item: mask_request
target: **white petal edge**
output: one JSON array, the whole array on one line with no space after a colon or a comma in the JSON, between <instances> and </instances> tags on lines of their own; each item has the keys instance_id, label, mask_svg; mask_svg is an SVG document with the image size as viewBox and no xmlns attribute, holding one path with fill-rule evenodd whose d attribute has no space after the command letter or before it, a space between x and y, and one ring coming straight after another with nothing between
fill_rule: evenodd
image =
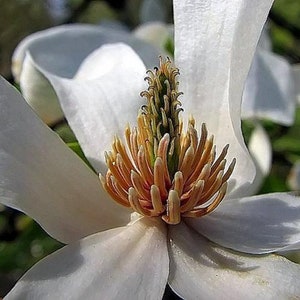
<instances>
[{"instance_id":1,"label":"white petal edge","mask_svg":"<svg viewBox=\"0 0 300 300\"><path fill-rule=\"evenodd\" d=\"M270 29L269 22L267 21L264 26L259 39L258 43L257 48L270 52L272 52L272 42L270 36Z\"/></svg>"},{"instance_id":2,"label":"white petal edge","mask_svg":"<svg viewBox=\"0 0 300 300\"><path fill-rule=\"evenodd\" d=\"M58 77L41 70L50 81L55 89L68 122L75 134L87 158L96 170L104 174L107 170L104 160L104 151L110 151L114 136L116 135L122 138L127 124L135 125L139 108L145 103L139 93L147 88L144 79L146 72L145 66L136 53L129 46L119 43L117 44L108 44L97 49L84 61L74 79L67 79ZM97 63L105 61L107 60L106 65L109 70L103 71ZM88 74L88 66L94 65L95 70Z\"/></svg>"},{"instance_id":3,"label":"white petal edge","mask_svg":"<svg viewBox=\"0 0 300 300\"><path fill-rule=\"evenodd\" d=\"M62 242L67 243L96 232L118 226L125 225L130 219L130 212L113 202L102 188L98 178L62 141L59 137L46 126L40 120L32 111L20 94L0 76L0 129L0 199L1 203L24 212L33 218L52 236Z\"/></svg>"},{"instance_id":4,"label":"white petal edge","mask_svg":"<svg viewBox=\"0 0 300 300\"><path fill-rule=\"evenodd\" d=\"M41 119L45 123L50 126L63 119L64 115L59 103L55 92L52 86L48 80L36 67L32 60L27 57L27 54L23 64L23 70L20 77L20 86L23 96L29 104Z\"/></svg>"},{"instance_id":5,"label":"white petal edge","mask_svg":"<svg viewBox=\"0 0 300 300\"><path fill-rule=\"evenodd\" d=\"M115 30L99 26L84 24L72 24L59 26L31 34L21 41L15 50L12 59L12 70L17 81L21 74L24 59L27 52L29 52L39 66L47 71L59 76L69 78L73 77L81 63L89 54L102 45L109 43L122 42L129 44L136 50L143 59L148 68L155 66L158 54L155 48L146 43L137 39L130 34L120 30Z\"/></svg>"},{"instance_id":6,"label":"white petal edge","mask_svg":"<svg viewBox=\"0 0 300 300\"><path fill-rule=\"evenodd\" d=\"M241 253L231 251L214 244L187 227L183 224L170 228L170 270L169 283L174 291L187 300L192 299L228 299L237 300L244 299L248 300L253 299L262 299L266 300L279 299L297 299L300 293L300 266L280 256L274 255L266 255L262 256L241 254Z\"/></svg>"},{"instance_id":7,"label":"white petal edge","mask_svg":"<svg viewBox=\"0 0 300 300\"><path fill-rule=\"evenodd\" d=\"M269 174L271 166L272 155L272 151L271 144L269 137L265 129L258 123L256 123L253 131L251 134L248 147L250 152L262 174L262 175L266 176Z\"/></svg>"},{"instance_id":8,"label":"white petal edge","mask_svg":"<svg viewBox=\"0 0 300 300\"><path fill-rule=\"evenodd\" d=\"M144 219L122 228L117 228L90 236L78 242L63 248L40 262L24 275L5 299L125 299L161 299L167 282L169 264L165 229L163 224L156 223Z\"/></svg>"},{"instance_id":9,"label":"white petal edge","mask_svg":"<svg viewBox=\"0 0 300 300\"><path fill-rule=\"evenodd\" d=\"M292 167L288 176L288 177L287 181L289 185L292 190L299 191L300 189L300 161L297 161Z\"/></svg>"},{"instance_id":10,"label":"white petal edge","mask_svg":"<svg viewBox=\"0 0 300 300\"><path fill-rule=\"evenodd\" d=\"M296 64L295 66L294 64L292 68L295 85L296 92L297 98L297 102L299 106L300 104L300 64Z\"/></svg>"},{"instance_id":11,"label":"white petal edge","mask_svg":"<svg viewBox=\"0 0 300 300\"><path fill-rule=\"evenodd\" d=\"M189 226L212 241L225 247L238 251L248 253L259 254L300 249L300 198L287 193L272 193L267 194L237 199L225 199L214 212L208 215L198 219L186 218L185 221Z\"/></svg>"},{"instance_id":12,"label":"white petal edge","mask_svg":"<svg viewBox=\"0 0 300 300\"><path fill-rule=\"evenodd\" d=\"M271 167L272 159L272 149L270 140L268 135L264 128L256 121L255 127L251 134L248 145L249 150L254 162L256 166L256 176L253 182L248 191L249 195L256 194L259 190L265 179L268 175L270 171Z\"/></svg>"},{"instance_id":13,"label":"white petal edge","mask_svg":"<svg viewBox=\"0 0 300 300\"><path fill-rule=\"evenodd\" d=\"M20 82L21 90L28 102L38 114L44 122L51 125L60 120L63 115L53 88L39 71L40 68L52 74L70 79L74 76L83 60L92 52L104 44L116 42L124 42L132 46L143 60L148 67L152 67L157 64L157 60L160 53L158 49L126 32L98 26L78 24L59 26L38 32L28 36L19 44L14 52L12 60L12 70L16 81ZM35 63L33 65L29 59L25 64L27 53L34 59Z\"/></svg>"},{"instance_id":14,"label":"white petal edge","mask_svg":"<svg viewBox=\"0 0 300 300\"><path fill-rule=\"evenodd\" d=\"M257 0L253 1L245 0L239 0L231 1L229 6L227 1L213 0L206 1L196 0L183 1L174 0L175 46L175 62L181 73L179 90L185 93L181 99L186 115L193 114L199 123L205 122L210 133L215 135L215 140L219 151L229 142L230 146L228 156L229 162L234 156L238 160L231 178L233 183L235 180L235 189L239 188L240 196L253 180L255 175L255 168L243 140L240 123L240 107L242 92L245 81L260 33L273 0Z\"/></svg>"},{"instance_id":15,"label":"white petal edge","mask_svg":"<svg viewBox=\"0 0 300 300\"><path fill-rule=\"evenodd\" d=\"M168 3L165 2L160 0L144 0L141 2L141 6L139 11L139 15L140 23L144 23L156 21L165 22L167 18L168 14Z\"/></svg>"},{"instance_id":16,"label":"white petal edge","mask_svg":"<svg viewBox=\"0 0 300 300\"><path fill-rule=\"evenodd\" d=\"M296 106L296 96L292 70L290 64L284 58L270 52L258 49L253 60L246 83L243 95L242 104L242 118L259 118L272 120L274 122L284 125L292 125L294 118Z\"/></svg>"}]
</instances>

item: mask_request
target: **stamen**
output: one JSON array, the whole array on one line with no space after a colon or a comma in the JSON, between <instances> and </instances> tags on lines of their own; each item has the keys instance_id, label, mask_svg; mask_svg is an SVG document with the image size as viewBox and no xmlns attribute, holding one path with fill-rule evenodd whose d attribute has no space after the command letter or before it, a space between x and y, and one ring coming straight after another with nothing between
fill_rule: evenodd
<instances>
[{"instance_id":1,"label":"stamen","mask_svg":"<svg viewBox=\"0 0 300 300\"><path fill-rule=\"evenodd\" d=\"M199 209L192 210L183 214L183 217L200 217L205 215L209 213L215 209L220 203L223 199L226 193L227 187L227 183L224 183L220 189L216 198L211 204L206 207L202 208L197 208Z\"/></svg>"},{"instance_id":2,"label":"stamen","mask_svg":"<svg viewBox=\"0 0 300 300\"><path fill-rule=\"evenodd\" d=\"M143 183L142 180L141 176L136 172L132 170L131 173L131 181L133 186L135 190L138 194L138 196L142 198L143 199L149 199L149 191L146 190L146 188Z\"/></svg>"},{"instance_id":3,"label":"stamen","mask_svg":"<svg viewBox=\"0 0 300 300\"><path fill-rule=\"evenodd\" d=\"M182 195L183 187L184 187L183 182L183 177L182 172L179 171L175 173L174 178L174 190L179 194L177 195Z\"/></svg>"},{"instance_id":4,"label":"stamen","mask_svg":"<svg viewBox=\"0 0 300 300\"><path fill-rule=\"evenodd\" d=\"M187 149L187 150L185 154L183 159L182 166L181 165L180 169L183 175L183 178L186 180L190 174L191 170L192 172L191 166L193 161L194 155L194 149L192 145Z\"/></svg>"},{"instance_id":5,"label":"stamen","mask_svg":"<svg viewBox=\"0 0 300 300\"><path fill-rule=\"evenodd\" d=\"M222 181L225 182L228 180L232 173L234 169L236 162L236 160L235 157L229 166L226 172L223 177Z\"/></svg>"},{"instance_id":6,"label":"stamen","mask_svg":"<svg viewBox=\"0 0 300 300\"><path fill-rule=\"evenodd\" d=\"M166 223L174 225L179 224L181 220L180 207L180 200L178 195L176 191L172 190L170 190L167 203L167 215L163 215L162 218Z\"/></svg>"},{"instance_id":7,"label":"stamen","mask_svg":"<svg viewBox=\"0 0 300 300\"><path fill-rule=\"evenodd\" d=\"M111 178L107 177L106 179L100 174L99 173L99 177L102 184L105 189L112 198L117 202L122 205L126 207L130 207L130 204L125 200L123 198L119 192L119 191L115 189L116 188L112 186L111 182Z\"/></svg>"},{"instance_id":8,"label":"stamen","mask_svg":"<svg viewBox=\"0 0 300 300\"><path fill-rule=\"evenodd\" d=\"M158 216L159 215L162 214L165 210L165 208L162 202L162 201L159 189L157 186L153 185L152 184L150 191L151 196L151 200L153 205L154 210Z\"/></svg>"},{"instance_id":9,"label":"stamen","mask_svg":"<svg viewBox=\"0 0 300 300\"><path fill-rule=\"evenodd\" d=\"M157 151L157 156L161 158L163 163L164 172L163 173L167 184L170 185L171 183L170 177L168 169L167 158L167 152L169 144L170 139L169 134L165 134L163 138L160 141Z\"/></svg>"},{"instance_id":10,"label":"stamen","mask_svg":"<svg viewBox=\"0 0 300 300\"><path fill-rule=\"evenodd\" d=\"M160 190L161 195L164 200L168 195L167 186L166 188L165 182L164 171L164 167L162 159L159 157L157 157L154 166L154 183Z\"/></svg>"},{"instance_id":11,"label":"stamen","mask_svg":"<svg viewBox=\"0 0 300 300\"><path fill-rule=\"evenodd\" d=\"M128 191L128 200L129 202L131 207L137 212L142 215L149 216L151 216L151 214L149 210L144 208L143 207L140 203L139 200L138 195L134 188L131 187Z\"/></svg>"},{"instance_id":12,"label":"stamen","mask_svg":"<svg viewBox=\"0 0 300 300\"><path fill-rule=\"evenodd\" d=\"M151 185L153 184L153 174L149 165L149 163L145 156L144 147L141 145L139 150L138 153L137 161L139 170L141 174L141 175L148 184Z\"/></svg>"},{"instance_id":13,"label":"stamen","mask_svg":"<svg viewBox=\"0 0 300 300\"><path fill-rule=\"evenodd\" d=\"M101 183L111 197L121 205L132 208L135 212L148 217L160 217L168 224L179 224L182 217L200 217L211 212L218 206L225 196L229 179L237 162L234 158L226 169L227 161L226 157L229 150L229 144L225 146L217 157L217 150L214 144L214 135L209 136L204 122L201 127L201 133L198 137L195 119L190 117L186 132L183 134L183 124L178 115L182 110L181 103L177 98L183 93L177 92L178 84L176 77L179 73L178 69L173 67L170 60L163 61L160 57L160 67L152 71L148 71L145 79L149 85L148 91L142 91L141 96L146 98L147 104L141 107L137 120L137 127L126 127L125 132L126 146L119 137L115 137L112 146L112 152L105 152L105 158L108 169L106 176L99 175Z\"/></svg>"},{"instance_id":14,"label":"stamen","mask_svg":"<svg viewBox=\"0 0 300 300\"><path fill-rule=\"evenodd\" d=\"M199 199L201 196L202 190L203 192L205 182L202 180L200 180L193 186L191 194L189 199L184 203L186 204L181 205L180 209L181 213L192 210L194 207L198 205Z\"/></svg>"}]
</instances>

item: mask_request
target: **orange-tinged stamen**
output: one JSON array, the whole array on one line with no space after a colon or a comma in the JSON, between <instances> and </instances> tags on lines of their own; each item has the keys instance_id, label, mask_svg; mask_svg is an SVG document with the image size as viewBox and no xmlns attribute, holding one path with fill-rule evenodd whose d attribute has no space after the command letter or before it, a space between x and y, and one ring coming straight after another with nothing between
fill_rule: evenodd
<instances>
[{"instance_id":1,"label":"orange-tinged stamen","mask_svg":"<svg viewBox=\"0 0 300 300\"><path fill-rule=\"evenodd\" d=\"M115 201L124 206L129 207L140 214L149 217L161 217L167 224L178 224L183 217L200 217L209 213L215 209L223 199L227 190L227 182L233 171L236 162L234 158L227 169L226 167L229 145L226 145L217 157L214 142L214 136L209 136L206 125L202 123L200 137L196 129L196 122L192 117L188 120L187 132L183 133L183 125L179 118L179 114L181 110L181 104L178 98L182 93L177 91L178 83L175 78L179 73L178 69L173 67L169 59L164 62L161 58L159 67L153 71L148 71L146 79L149 84L149 89L140 94L147 99L147 105L142 106L137 119L137 127L131 128L127 126L125 130L126 146L118 137L114 138L111 152L106 152L105 157L108 170L105 177L100 175L101 182L108 193Z\"/></svg>"}]
</instances>

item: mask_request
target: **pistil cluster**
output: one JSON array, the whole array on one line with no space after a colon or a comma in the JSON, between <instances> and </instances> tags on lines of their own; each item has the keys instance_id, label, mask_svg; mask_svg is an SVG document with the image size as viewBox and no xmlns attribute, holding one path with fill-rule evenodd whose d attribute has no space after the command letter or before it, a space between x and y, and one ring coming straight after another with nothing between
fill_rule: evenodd
<instances>
[{"instance_id":1,"label":"pistil cluster","mask_svg":"<svg viewBox=\"0 0 300 300\"><path fill-rule=\"evenodd\" d=\"M195 119L189 118L187 129L183 134L183 125L179 118L181 104L178 98L181 94L178 90L178 83L176 78L179 73L178 69L174 67L168 58L165 62L160 58L160 67L152 71L148 71L146 79L149 85L148 90L142 92L141 96L146 98L147 103L140 109L137 119L137 127L127 127L125 131L126 146L117 136L113 141L112 151L105 153L106 162L108 169L106 176L100 175L101 182L108 193L115 201L124 206L130 207L139 214L150 217L160 217L168 224L179 224L182 217L199 217L209 213L217 207L224 197L227 189L227 182L233 171L235 163L235 158L226 169L226 156L229 145L225 146L217 158L216 153L216 148L213 141L214 136L208 136L208 132L204 123L202 123L200 137L195 127Z\"/></svg>"}]
</instances>

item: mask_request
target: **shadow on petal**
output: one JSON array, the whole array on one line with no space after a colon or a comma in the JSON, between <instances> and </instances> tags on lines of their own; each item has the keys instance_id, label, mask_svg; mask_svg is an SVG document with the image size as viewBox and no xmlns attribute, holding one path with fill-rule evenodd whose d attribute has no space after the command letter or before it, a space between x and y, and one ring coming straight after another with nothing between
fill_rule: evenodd
<instances>
[{"instance_id":1,"label":"shadow on petal","mask_svg":"<svg viewBox=\"0 0 300 300\"><path fill-rule=\"evenodd\" d=\"M178 294L185 299L283 299L296 299L299 294L299 277L300 267L284 258L277 255L253 255L245 254L226 249L211 242L192 229L187 226L183 222L179 225L169 227L169 231L170 243L169 247L170 265L170 273L168 281L172 289Z\"/></svg>"},{"instance_id":2,"label":"shadow on petal","mask_svg":"<svg viewBox=\"0 0 300 300\"><path fill-rule=\"evenodd\" d=\"M181 234L176 234L175 232L176 228L171 227L170 234L171 237L170 248L175 241L178 251L182 251L190 260L195 262L195 264L199 264L203 265L207 267L219 269L230 269L234 271L241 272L245 272L250 271L260 266L246 266L243 261L238 260L239 256L233 251L226 249L226 251L231 253L234 255L228 256L219 246L208 240L203 236L198 233L185 225L177 225L180 226ZM173 242L172 237L176 236ZM196 247L198 249L195 251Z\"/></svg>"},{"instance_id":3,"label":"shadow on petal","mask_svg":"<svg viewBox=\"0 0 300 300\"><path fill-rule=\"evenodd\" d=\"M167 248L165 226L162 222L153 222L149 219L142 218L128 226L118 228L95 234L67 246L44 259L36 265L21 278L13 289L8 295L7 299L116 299L161 299L167 282L169 262Z\"/></svg>"},{"instance_id":4,"label":"shadow on petal","mask_svg":"<svg viewBox=\"0 0 300 300\"><path fill-rule=\"evenodd\" d=\"M223 201L219 207L214 212L207 216L197 219L184 219L187 224L201 234L202 234L212 241L225 247L244 252L256 254L267 253L275 251L298 249L300 240L300 200L292 195L277 193L275 194L263 195L233 200L229 199Z\"/></svg>"}]
</instances>

